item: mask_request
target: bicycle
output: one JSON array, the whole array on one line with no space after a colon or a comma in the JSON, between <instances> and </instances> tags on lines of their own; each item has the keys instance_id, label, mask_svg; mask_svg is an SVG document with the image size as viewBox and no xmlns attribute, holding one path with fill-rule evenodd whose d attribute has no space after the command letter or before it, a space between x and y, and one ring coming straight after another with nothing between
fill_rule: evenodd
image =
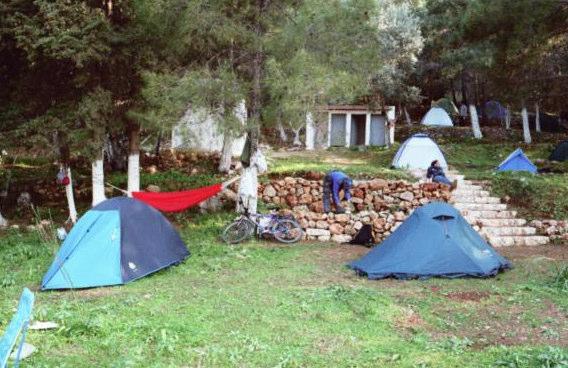
<instances>
[{"instance_id":1,"label":"bicycle","mask_svg":"<svg viewBox=\"0 0 568 368\"><path fill-rule=\"evenodd\" d=\"M293 216L289 215L279 215L274 213L266 214L250 214L247 208L243 206L244 210L243 214L225 228L222 235L223 240L229 244L235 244L243 241L255 234L259 237L270 236L280 242L289 244L299 241L303 236L303 230Z\"/></svg>"}]
</instances>

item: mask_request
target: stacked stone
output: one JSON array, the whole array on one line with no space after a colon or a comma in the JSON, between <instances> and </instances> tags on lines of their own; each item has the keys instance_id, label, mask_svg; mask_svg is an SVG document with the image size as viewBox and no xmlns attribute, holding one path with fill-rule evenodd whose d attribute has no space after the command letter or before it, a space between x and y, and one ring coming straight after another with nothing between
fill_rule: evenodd
<instances>
[{"instance_id":1,"label":"stacked stone","mask_svg":"<svg viewBox=\"0 0 568 368\"><path fill-rule=\"evenodd\" d=\"M348 214L324 214L323 210L321 181L287 177L280 180L275 180L259 188L259 194L265 203L271 203L289 208L305 231L308 240L347 242L366 224L372 225L375 240L380 241L392 233L416 207L434 200L448 201L449 195L446 187L433 183L414 184L403 181L390 181L379 179L361 182L352 188L352 201L355 212Z\"/></svg>"},{"instance_id":2,"label":"stacked stone","mask_svg":"<svg viewBox=\"0 0 568 368\"><path fill-rule=\"evenodd\" d=\"M529 223L529 225L536 228L538 233L544 235L549 236L551 240L559 239L568 240L568 221L556 220L548 220L534 220Z\"/></svg>"}]
</instances>

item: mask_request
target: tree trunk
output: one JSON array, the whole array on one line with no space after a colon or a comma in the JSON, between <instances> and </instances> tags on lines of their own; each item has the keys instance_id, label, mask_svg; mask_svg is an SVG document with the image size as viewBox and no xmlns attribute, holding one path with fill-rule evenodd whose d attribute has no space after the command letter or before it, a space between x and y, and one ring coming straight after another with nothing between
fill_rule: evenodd
<instances>
[{"instance_id":1,"label":"tree trunk","mask_svg":"<svg viewBox=\"0 0 568 368\"><path fill-rule=\"evenodd\" d=\"M315 128L313 120L313 116L311 112L306 113L306 125L305 142L306 150L314 150L315 148Z\"/></svg>"},{"instance_id":2,"label":"tree trunk","mask_svg":"<svg viewBox=\"0 0 568 368\"><path fill-rule=\"evenodd\" d=\"M388 123L389 131L389 140L391 145L393 145L395 142L395 121L392 121Z\"/></svg>"},{"instance_id":3,"label":"tree trunk","mask_svg":"<svg viewBox=\"0 0 568 368\"><path fill-rule=\"evenodd\" d=\"M462 99L462 103L468 105L468 101L467 88L466 75L464 70L461 75L461 85Z\"/></svg>"},{"instance_id":4,"label":"tree trunk","mask_svg":"<svg viewBox=\"0 0 568 368\"><path fill-rule=\"evenodd\" d=\"M539 104L537 103L535 103L535 129L537 133L541 133L540 116L540 111Z\"/></svg>"},{"instance_id":5,"label":"tree trunk","mask_svg":"<svg viewBox=\"0 0 568 368\"><path fill-rule=\"evenodd\" d=\"M412 126L412 122L409 114L405 105L403 108L403 110L405 118L406 124L410 126L411 124Z\"/></svg>"},{"instance_id":6,"label":"tree trunk","mask_svg":"<svg viewBox=\"0 0 568 368\"><path fill-rule=\"evenodd\" d=\"M104 200L106 200L104 182L104 173L103 156L103 152L101 151L100 155L93 160L92 165L92 207L94 207Z\"/></svg>"},{"instance_id":7,"label":"tree trunk","mask_svg":"<svg viewBox=\"0 0 568 368\"><path fill-rule=\"evenodd\" d=\"M523 135L526 144L531 144L532 142L530 130L529 123L528 115L526 106L523 105L522 112Z\"/></svg>"},{"instance_id":8,"label":"tree trunk","mask_svg":"<svg viewBox=\"0 0 568 368\"><path fill-rule=\"evenodd\" d=\"M161 147L162 139L162 132L160 129L160 132L158 134L157 140L155 148L155 155L159 160Z\"/></svg>"},{"instance_id":9,"label":"tree trunk","mask_svg":"<svg viewBox=\"0 0 568 368\"><path fill-rule=\"evenodd\" d=\"M300 133L301 127L299 128L294 130L294 134L293 145L296 146L301 146L302 144L301 140L300 139Z\"/></svg>"},{"instance_id":10,"label":"tree trunk","mask_svg":"<svg viewBox=\"0 0 568 368\"><path fill-rule=\"evenodd\" d=\"M505 118L505 121L506 129L509 130L511 129L511 112L510 107L508 104L507 107Z\"/></svg>"},{"instance_id":11,"label":"tree trunk","mask_svg":"<svg viewBox=\"0 0 568 368\"><path fill-rule=\"evenodd\" d=\"M1 213L0 214L0 228L4 228L8 226L8 221L3 217Z\"/></svg>"},{"instance_id":12,"label":"tree trunk","mask_svg":"<svg viewBox=\"0 0 568 368\"><path fill-rule=\"evenodd\" d=\"M482 133L480 128L479 121L475 105L471 104L470 103L469 108L470 116L472 129L474 134L475 139L481 139L482 137Z\"/></svg>"},{"instance_id":13,"label":"tree trunk","mask_svg":"<svg viewBox=\"0 0 568 368\"><path fill-rule=\"evenodd\" d=\"M67 167L66 170L67 177L69 178L69 184L65 186L65 189L68 206L69 212L69 218L74 225L77 221L77 217L78 217L74 199L73 182L71 171L70 167Z\"/></svg>"},{"instance_id":14,"label":"tree trunk","mask_svg":"<svg viewBox=\"0 0 568 368\"><path fill-rule=\"evenodd\" d=\"M232 152L234 139L229 133L225 133L223 137L223 145L221 157L218 169L219 172L224 173L228 173L230 169L232 161Z\"/></svg>"},{"instance_id":15,"label":"tree trunk","mask_svg":"<svg viewBox=\"0 0 568 368\"><path fill-rule=\"evenodd\" d=\"M129 124L128 128L129 148L128 164L127 175L127 190L129 194L140 191L140 126L137 124Z\"/></svg>"},{"instance_id":16,"label":"tree trunk","mask_svg":"<svg viewBox=\"0 0 568 368\"><path fill-rule=\"evenodd\" d=\"M280 139L282 143L286 144L288 140L288 137L286 132L281 122L278 123L278 128Z\"/></svg>"}]
</instances>

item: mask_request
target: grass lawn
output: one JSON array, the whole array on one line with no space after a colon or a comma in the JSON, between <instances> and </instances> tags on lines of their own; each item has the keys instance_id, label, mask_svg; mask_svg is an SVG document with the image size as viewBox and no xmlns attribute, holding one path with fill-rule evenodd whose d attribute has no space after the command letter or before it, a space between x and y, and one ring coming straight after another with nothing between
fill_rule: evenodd
<instances>
[{"instance_id":1,"label":"grass lawn","mask_svg":"<svg viewBox=\"0 0 568 368\"><path fill-rule=\"evenodd\" d=\"M23 366L42 367L471 367L568 367L568 245L498 250L513 262L515 269L490 279L475 279L411 281L371 281L355 276L344 264L368 252L366 248L345 245L304 243L289 247L255 241L232 248L220 243L217 238L223 227L231 218L231 214L199 215L190 213L172 217L193 254L184 263L124 286L60 292L38 292L37 288L58 246L44 242L35 234L11 231L0 235L0 330L5 328L24 285L36 291L35 319L59 322L60 329L48 331L30 331L27 339L39 349ZM553 167L558 173L543 175L493 175L493 168L517 147L513 144L448 143L442 145L450 164L471 178L489 180L496 193L511 196L513 203L531 216L547 215L565 219L568 208L567 172L563 166ZM276 152L271 155L271 173L280 176L339 168L358 178L372 177L410 179L406 173L388 168L397 147L361 152L345 150L307 152ZM143 184L159 184L166 190L194 187L222 180L206 172L192 176L171 170L153 175L143 174ZM546 158L550 145L536 144L526 150L531 159ZM125 180L122 174L114 174L108 179L118 184ZM25 175L34 172L21 168Z\"/></svg>"},{"instance_id":2,"label":"grass lawn","mask_svg":"<svg viewBox=\"0 0 568 368\"><path fill-rule=\"evenodd\" d=\"M182 235L193 253L185 263L124 286L60 292L36 292L35 319L59 322L60 330L30 331L27 340L40 349L22 366L45 367L233 367L378 367L485 367L496 366L519 367L560 367L568 358L568 293L564 279L554 284L557 268L568 266L566 247L561 246L508 250L503 254L512 260L516 268L495 278L482 280L372 281L357 277L343 265L367 252L366 248L341 245L304 244L285 246L262 242L251 242L234 248L218 243L217 237L230 214L202 216L180 225ZM5 327L24 285L36 290L56 246L44 243L34 234L9 233L0 240L0 329Z\"/></svg>"}]
</instances>

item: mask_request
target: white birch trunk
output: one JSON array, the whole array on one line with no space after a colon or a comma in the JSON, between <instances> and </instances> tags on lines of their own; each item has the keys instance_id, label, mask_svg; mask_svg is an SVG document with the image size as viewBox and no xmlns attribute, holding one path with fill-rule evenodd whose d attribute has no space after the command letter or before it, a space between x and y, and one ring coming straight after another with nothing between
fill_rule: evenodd
<instances>
[{"instance_id":1,"label":"white birch trunk","mask_svg":"<svg viewBox=\"0 0 568 368\"><path fill-rule=\"evenodd\" d=\"M395 121L391 121L388 125L389 129L389 137L390 145L393 145L395 142Z\"/></svg>"},{"instance_id":2,"label":"white birch trunk","mask_svg":"<svg viewBox=\"0 0 568 368\"><path fill-rule=\"evenodd\" d=\"M73 181L70 168L67 168L67 176L69 179L69 184L65 186L65 189L68 206L69 212L69 217L73 224L75 224L78 216L75 204L73 186Z\"/></svg>"},{"instance_id":3,"label":"white birch trunk","mask_svg":"<svg viewBox=\"0 0 568 368\"><path fill-rule=\"evenodd\" d=\"M286 132L282 124L280 123L278 123L278 128L280 139L283 143L287 143L288 139L287 133Z\"/></svg>"},{"instance_id":4,"label":"white birch trunk","mask_svg":"<svg viewBox=\"0 0 568 368\"><path fill-rule=\"evenodd\" d=\"M525 143L528 144L532 143L531 135L530 131L528 115L527 109L523 105L522 112L522 113L523 135Z\"/></svg>"},{"instance_id":5,"label":"white birch trunk","mask_svg":"<svg viewBox=\"0 0 568 368\"><path fill-rule=\"evenodd\" d=\"M470 116L472 128L474 135L475 139L481 139L482 137L482 133L480 128L479 121L475 105L471 104L470 103L469 108Z\"/></svg>"},{"instance_id":6,"label":"white birch trunk","mask_svg":"<svg viewBox=\"0 0 568 368\"><path fill-rule=\"evenodd\" d=\"M4 228L8 226L8 221L3 217L1 213L0 214L0 228Z\"/></svg>"},{"instance_id":7,"label":"white birch trunk","mask_svg":"<svg viewBox=\"0 0 568 368\"><path fill-rule=\"evenodd\" d=\"M103 158L102 154L98 157L92 162L92 206L94 207L104 200L106 200L104 182L104 169Z\"/></svg>"},{"instance_id":8,"label":"white birch trunk","mask_svg":"<svg viewBox=\"0 0 568 368\"><path fill-rule=\"evenodd\" d=\"M296 146L301 146L302 144L301 140L300 139L300 132L301 128L297 128L299 129L294 130L294 136L293 145Z\"/></svg>"},{"instance_id":9,"label":"white birch trunk","mask_svg":"<svg viewBox=\"0 0 568 368\"><path fill-rule=\"evenodd\" d=\"M409 114L405 105L403 108L403 110L407 126L408 125L412 125L412 122Z\"/></svg>"},{"instance_id":10,"label":"white birch trunk","mask_svg":"<svg viewBox=\"0 0 568 368\"><path fill-rule=\"evenodd\" d=\"M511 113L510 106L507 106L507 109L505 117L505 121L506 129L509 130L511 129Z\"/></svg>"},{"instance_id":11,"label":"white birch trunk","mask_svg":"<svg viewBox=\"0 0 568 368\"><path fill-rule=\"evenodd\" d=\"M305 142L306 150L314 150L315 146L315 129L312 115L309 111L306 115L306 129Z\"/></svg>"},{"instance_id":12,"label":"white birch trunk","mask_svg":"<svg viewBox=\"0 0 568 368\"><path fill-rule=\"evenodd\" d=\"M127 181L128 179L127 190L130 196L132 192L136 192L140 191L140 162L139 151L134 153L130 153L128 158Z\"/></svg>"},{"instance_id":13,"label":"white birch trunk","mask_svg":"<svg viewBox=\"0 0 568 368\"><path fill-rule=\"evenodd\" d=\"M536 113L535 120L535 129L537 133L540 133L541 131L540 118L540 113L539 104L537 103L535 103L535 115Z\"/></svg>"},{"instance_id":14,"label":"white birch trunk","mask_svg":"<svg viewBox=\"0 0 568 368\"><path fill-rule=\"evenodd\" d=\"M218 171L222 173L226 173L229 172L231 166L232 160L233 141L234 141L233 137L229 134L225 132L223 139L223 145L220 162L219 164Z\"/></svg>"}]
</instances>

